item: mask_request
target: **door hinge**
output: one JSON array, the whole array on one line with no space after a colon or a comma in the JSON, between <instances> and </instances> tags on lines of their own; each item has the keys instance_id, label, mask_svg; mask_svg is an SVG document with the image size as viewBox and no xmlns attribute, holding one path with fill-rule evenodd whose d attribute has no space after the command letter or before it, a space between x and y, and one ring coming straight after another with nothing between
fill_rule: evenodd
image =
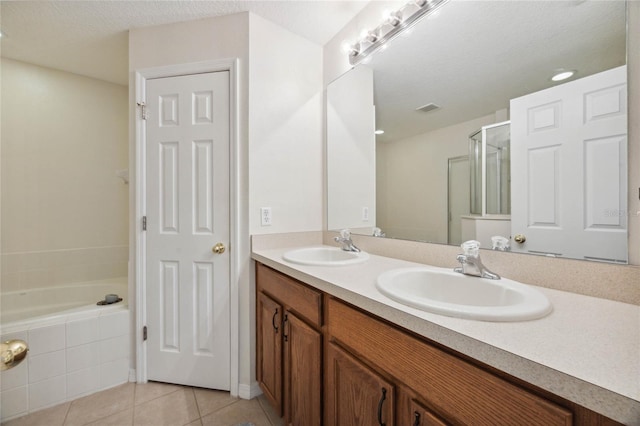
<instances>
[{"instance_id":1,"label":"door hinge","mask_svg":"<svg viewBox=\"0 0 640 426\"><path fill-rule=\"evenodd\" d=\"M147 218L148 217L144 216L142 218L142 230L145 231L147 230Z\"/></svg>"},{"instance_id":2,"label":"door hinge","mask_svg":"<svg viewBox=\"0 0 640 426\"><path fill-rule=\"evenodd\" d=\"M147 326L144 326L143 329L143 341L146 341L147 339Z\"/></svg>"},{"instance_id":3,"label":"door hinge","mask_svg":"<svg viewBox=\"0 0 640 426\"><path fill-rule=\"evenodd\" d=\"M145 102L139 102L136 104L140 107L141 111L141 118L142 120L146 120L147 119L146 104Z\"/></svg>"}]
</instances>

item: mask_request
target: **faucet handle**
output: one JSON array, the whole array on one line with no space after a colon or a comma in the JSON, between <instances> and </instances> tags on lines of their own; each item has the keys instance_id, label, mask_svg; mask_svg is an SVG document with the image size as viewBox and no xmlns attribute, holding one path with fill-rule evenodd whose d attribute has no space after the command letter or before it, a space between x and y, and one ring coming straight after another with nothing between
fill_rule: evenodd
<instances>
[{"instance_id":1,"label":"faucet handle","mask_svg":"<svg viewBox=\"0 0 640 426\"><path fill-rule=\"evenodd\" d=\"M351 237L351 233L349 229L342 229L340 232L340 236L345 239L350 239Z\"/></svg>"},{"instance_id":2,"label":"faucet handle","mask_svg":"<svg viewBox=\"0 0 640 426\"><path fill-rule=\"evenodd\" d=\"M470 240L461 244L461 249L462 247L463 252L466 256L470 256L477 257L479 254L480 242L475 240Z\"/></svg>"}]
</instances>

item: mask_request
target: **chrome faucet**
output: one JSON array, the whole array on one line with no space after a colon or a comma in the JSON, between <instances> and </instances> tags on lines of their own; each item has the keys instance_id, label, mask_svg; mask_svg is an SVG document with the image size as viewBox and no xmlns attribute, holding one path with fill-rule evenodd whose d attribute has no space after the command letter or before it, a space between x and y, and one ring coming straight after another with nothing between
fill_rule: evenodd
<instances>
[{"instance_id":1,"label":"chrome faucet","mask_svg":"<svg viewBox=\"0 0 640 426\"><path fill-rule=\"evenodd\" d=\"M459 254L456 259L461 263L461 267L454 268L454 271L467 275L492 279L500 279L499 275L492 272L484 266L480 258L479 251L480 245L479 241L471 240L463 243L461 247L465 253Z\"/></svg>"},{"instance_id":2,"label":"chrome faucet","mask_svg":"<svg viewBox=\"0 0 640 426\"><path fill-rule=\"evenodd\" d=\"M340 236L334 237L334 240L342 245L342 250L352 252L360 252L360 249L356 247L351 238L351 234L348 229L344 229L340 231Z\"/></svg>"}]
</instances>

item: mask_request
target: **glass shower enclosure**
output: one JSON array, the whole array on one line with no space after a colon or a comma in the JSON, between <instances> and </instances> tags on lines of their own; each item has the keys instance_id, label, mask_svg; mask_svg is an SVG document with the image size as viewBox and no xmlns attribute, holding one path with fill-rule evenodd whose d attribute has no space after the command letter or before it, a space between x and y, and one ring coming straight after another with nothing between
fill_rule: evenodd
<instances>
[{"instance_id":1,"label":"glass shower enclosure","mask_svg":"<svg viewBox=\"0 0 640 426\"><path fill-rule=\"evenodd\" d=\"M484 126L469 137L471 185L471 214L483 216L492 215L510 215L510 183L510 120L500 123Z\"/></svg>"}]
</instances>

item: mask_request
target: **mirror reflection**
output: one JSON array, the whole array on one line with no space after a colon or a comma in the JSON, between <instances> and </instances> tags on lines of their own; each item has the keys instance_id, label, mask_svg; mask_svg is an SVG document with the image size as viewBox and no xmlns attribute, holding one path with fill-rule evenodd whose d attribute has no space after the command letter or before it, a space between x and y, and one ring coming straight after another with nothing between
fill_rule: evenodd
<instances>
[{"instance_id":1,"label":"mirror reflection","mask_svg":"<svg viewBox=\"0 0 640 426\"><path fill-rule=\"evenodd\" d=\"M626 223L627 172L626 159L626 5L624 1L589 1L449 2L432 15L426 17L363 63L330 84L327 90L328 229L350 228L355 233L372 235L377 226L387 237L457 245L468 239L478 239L484 248L492 248L492 236L508 240L499 249L551 256L623 263L627 260ZM554 82L553 77L562 72L569 77Z\"/></svg>"}]
</instances>

